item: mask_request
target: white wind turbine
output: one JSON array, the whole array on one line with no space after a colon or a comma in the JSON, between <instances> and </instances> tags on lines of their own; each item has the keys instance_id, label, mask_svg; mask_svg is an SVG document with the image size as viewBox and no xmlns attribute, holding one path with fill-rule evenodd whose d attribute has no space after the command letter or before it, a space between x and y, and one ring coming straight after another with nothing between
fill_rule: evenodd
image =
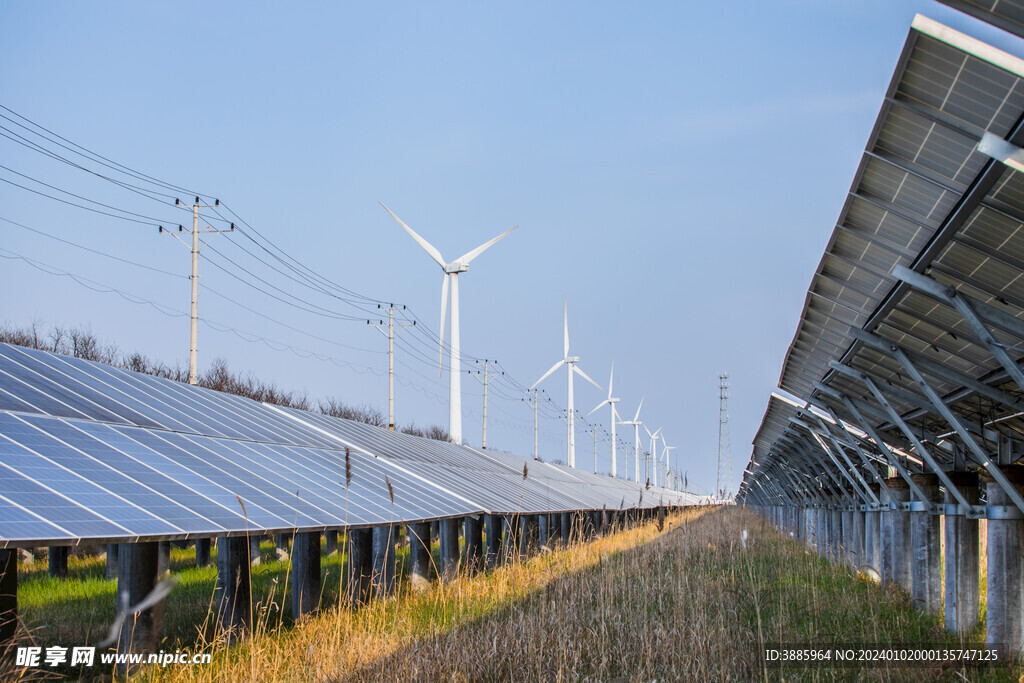
<instances>
[{"instance_id":1,"label":"white wind turbine","mask_svg":"<svg viewBox=\"0 0 1024 683\"><path fill-rule=\"evenodd\" d=\"M644 428L651 440L651 448L649 454L651 464L649 472L652 485L657 486L658 484L658 474L657 470L658 460L656 445L658 438L662 428L658 428L653 434L651 432L645 425Z\"/></svg>"},{"instance_id":2,"label":"white wind turbine","mask_svg":"<svg viewBox=\"0 0 1024 683\"><path fill-rule=\"evenodd\" d=\"M444 273L441 295L442 299L441 306L439 376L442 371L446 313L450 285L452 310L451 321L450 363L449 438L453 443L462 443L460 336L459 300L458 275L468 270L469 263L484 251L518 227L514 227L451 262L446 262L438 250L415 232L381 202L382 206L402 227L441 267Z\"/></svg>"},{"instance_id":3,"label":"white wind turbine","mask_svg":"<svg viewBox=\"0 0 1024 683\"><path fill-rule=\"evenodd\" d=\"M670 451L675 449L678 447L667 445L663 435L662 437L663 451L663 455L665 463L665 485L668 486L671 472L670 461Z\"/></svg>"},{"instance_id":4,"label":"white wind turbine","mask_svg":"<svg viewBox=\"0 0 1024 683\"><path fill-rule=\"evenodd\" d=\"M564 318L564 357L556 363L538 380L529 388L532 390L562 365L568 365L568 410L567 414L568 434L568 466L575 468L574 408L574 374L578 374L599 389L604 391L597 383L588 376L576 365L579 361L579 357L569 355L569 337L567 317L567 298L566 298Z\"/></svg>"},{"instance_id":5,"label":"white wind turbine","mask_svg":"<svg viewBox=\"0 0 1024 683\"><path fill-rule=\"evenodd\" d=\"M620 421L619 424L630 425L634 426L634 445L635 467L635 481L639 483L640 482L639 473L639 427L643 424L639 419L639 414L645 397L642 397L633 420L631 421Z\"/></svg>"},{"instance_id":6,"label":"white wind turbine","mask_svg":"<svg viewBox=\"0 0 1024 683\"><path fill-rule=\"evenodd\" d=\"M610 440L611 446L611 475L613 478L617 476L617 468L616 423L619 418L615 405L621 399L612 397L613 374L614 370L614 363L613 361L609 378L609 386L607 398L600 403L588 413L588 417L606 404L610 406L611 410L611 436Z\"/></svg>"}]
</instances>

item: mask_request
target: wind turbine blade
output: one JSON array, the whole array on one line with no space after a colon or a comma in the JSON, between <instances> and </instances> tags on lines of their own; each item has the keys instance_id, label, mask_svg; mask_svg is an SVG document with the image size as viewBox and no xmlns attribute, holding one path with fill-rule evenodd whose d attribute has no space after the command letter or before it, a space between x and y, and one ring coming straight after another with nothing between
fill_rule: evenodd
<instances>
[{"instance_id":1,"label":"wind turbine blade","mask_svg":"<svg viewBox=\"0 0 1024 683\"><path fill-rule=\"evenodd\" d=\"M601 402L590 411L587 415L587 417L588 417L599 409L604 405L610 402L606 400L605 400Z\"/></svg>"},{"instance_id":2,"label":"wind turbine blade","mask_svg":"<svg viewBox=\"0 0 1024 683\"><path fill-rule=\"evenodd\" d=\"M573 364L573 370L600 390L603 391L603 388L581 370L578 365Z\"/></svg>"},{"instance_id":3,"label":"wind turbine blade","mask_svg":"<svg viewBox=\"0 0 1024 683\"><path fill-rule=\"evenodd\" d=\"M611 365L611 369L609 379L608 399L611 399L612 397L613 375L614 371L614 359Z\"/></svg>"},{"instance_id":4,"label":"wind turbine blade","mask_svg":"<svg viewBox=\"0 0 1024 683\"><path fill-rule=\"evenodd\" d=\"M449 281L450 275L446 272L443 277L441 310L440 331L439 362L439 376L441 376L443 369L443 357L446 317L449 292Z\"/></svg>"},{"instance_id":5,"label":"wind turbine blade","mask_svg":"<svg viewBox=\"0 0 1024 683\"><path fill-rule=\"evenodd\" d=\"M634 418L634 422L639 420L639 416L645 396L643 396L636 412L636 414Z\"/></svg>"},{"instance_id":6,"label":"wind turbine blade","mask_svg":"<svg viewBox=\"0 0 1024 683\"><path fill-rule=\"evenodd\" d=\"M443 269L447 264L438 250L419 235L400 219L385 205L381 202L379 202L381 205L405 230Z\"/></svg>"},{"instance_id":7,"label":"wind turbine blade","mask_svg":"<svg viewBox=\"0 0 1024 683\"><path fill-rule=\"evenodd\" d=\"M644 429L647 434L648 434L649 438L654 438L654 436L646 426L647 425L644 425Z\"/></svg>"},{"instance_id":8,"label":"wind turbine blade","mask_svg":"<svg viewBox=\"0 0 1024 683\"><path fill-rule=\"evenodd\" d=\"M471 261L491 246L506 236L519 227L515 226L500 235L481 245L475 249L465 254L457 259L457 262L468 265Z\"/></svg>"},{"instance_id":9,"label":"wind turbine blade","mask_svg":"<svg viewBox=\"0 0 1024 683\"><path fill-rule=\"evenodd\" d=\"M652 436L652 438L656 437L662 430L662 429L660 426L654 433Z\"/></svg>"},{"instance_id":10,"label":"wind turbine blade","mask_svg":"<svg viewBox=\"0 0 1024 683\"><path fill-rule=\"evenodd\" d=\"M541 383L545 379L549 376L562 365L566 362L563 358L557 362L538 380L530 387L530 391L531 390Z\"/></svg>"},{"instance_id":11,"label":"wind turbine blade","mask_svg":"<svg viewBox=\"0 0 1024 683\"><path fill-rule=\"evenodd\" d=\"M565 298L564 311L564 354L567 358L569 354L569 335L567 317L567 294Z\"/></svg>"}]
</instances>

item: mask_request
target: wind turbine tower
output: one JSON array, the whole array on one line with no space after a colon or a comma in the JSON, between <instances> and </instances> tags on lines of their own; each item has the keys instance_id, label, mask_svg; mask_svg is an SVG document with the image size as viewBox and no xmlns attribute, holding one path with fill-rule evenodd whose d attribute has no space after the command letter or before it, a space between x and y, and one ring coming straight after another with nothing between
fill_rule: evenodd
<instances>
[{"instance_id":1,"label":"wind turbine tower","mask_svg":"<svg viewBox=\"0 0 1024 683\"><path fill-rule=\"evenodd\" d=\"M642 397L633 420L631 421L620 421L619 424L634 426L634 446L635 468L634 478L636 482L640 483L639 466L639 455L640 451L639 428L643 424L639 419L639 414L645 397ZM627 478L628 480L628 453L626 462Z\"/></svg>"},{"instance_id":2,"label":"wind turbine tower","mask_svg":"<svg viewBox=\"0 0 1024 683\"><path fill-rule=\"evenodd\" d=\"M720 409L719 432L718 465L718 474L716 492L717 497L721 500L725 500L732 492L732 474L731 453L727 404L728 395L727 391L729 387L727 371L719 374L720 384Z\"/></svg>"},{"instance_id":3,"label":"wind turbine tower","mask_svg":"<svg viewBox=\"0 0 1024 683\"><path fill-rule=\"evenodd\" d=\"M621 399L612 397L614 363L613 361L609 379L608 397L600 403L592 410L588 413L588 417L604 405L609 405L611 409L611 433L610 437L611 453L611 477L617 477L617 467L616 463L617 459L616 444L616 423L619 418L615 405ZM628 469L628 456L626 461Z\"/></svg>"}]
</instances>

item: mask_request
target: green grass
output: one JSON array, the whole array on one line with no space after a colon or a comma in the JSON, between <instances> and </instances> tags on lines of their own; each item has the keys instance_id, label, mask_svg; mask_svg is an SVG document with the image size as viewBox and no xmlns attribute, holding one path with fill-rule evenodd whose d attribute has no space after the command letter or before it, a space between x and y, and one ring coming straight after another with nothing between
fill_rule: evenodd
<instances>
[{"instance_id":1,"label":"green grass","mask_svg":"<svg viewBox=\"0 0 1024 683\"><path fill-rule=\"evenodd\" d=\"M116 579L106 579L105 558L95 555L73 555L68 557L68 577L64 579L50 577L45 557L19 567L19 611L27 635L38 644L71 646L93 644L105 639L116 615ZM214 637L211 610L215 603L217 550L211 547L211 561L206 567L195 567L195 549L171 547L171 571L176 583L168 599L163 619L163 649L191 648ZM251 567L252 592L255 611L269 623L287 625L292 624L290 560L277 561L274 542L264 541L261 545L261 564ZM338 553L327 556L325 544L321 544L322 605L333 605L344 591L345 541L341 534ZM399 544L396 560L398 575L407 575L408 545ZM435 547L435 563L439 561L439 550Z\"/></svg>"}]
</instances>

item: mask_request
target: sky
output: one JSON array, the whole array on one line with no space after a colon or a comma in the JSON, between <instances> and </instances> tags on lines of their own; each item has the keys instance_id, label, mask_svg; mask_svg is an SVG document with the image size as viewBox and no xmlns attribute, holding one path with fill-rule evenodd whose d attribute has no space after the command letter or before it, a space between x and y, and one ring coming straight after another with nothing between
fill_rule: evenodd
<instances>
[{"instance_id":1,"label":"sky","mask_svg":"<svg viewBox=\"0 0 1024 683\"><path fill-rule=\"evenodd\" d=\"M199 369L222 357L231 368L309 395L387 410L387 339L365 320L385 318L377 304L400 306L398 317L418 325L396 329L396 422L448 426L448 375L437 373L441 269L380 207L381 201L451 260L512 227L519 228L476 259L460 278L463 369L476 368L475 358L500 362L489 386L488 446L531 456L534 415L522 392L562 356L563 303L567 300L571 353L605 391L614 360L614 394L624 421L644 399L640 419L652 430L660 427L691 490L710 492L716 487L719 422L718 375L730 373L728 408L734 491L800 316L807 287L835 224L916 12L1024 57L1021 41L930 0L781 0L777 2L343 3L200 2L0 3L0 322L13 327L84 327L122 348L168 363L188 363L190 249L156 228L190 228L191 212L173 204L219 199L221 207L203 210L202 228L239 226L204 249L200 260ZM566 372L562 369L544 381L538 443L542 460L566 459ZM577 425L577 466L593 469L596 424L599 472L610 471L607 406ZM478 374L463 377L463 433L467 443L480 446L483 387ZM585 415L607 395L577 377L574 406ZM617 438L633 443L632 427L618 426ZM62 137L43 139L34 123ZM86 159L77 145L103 157Z\"/></svg>"}]
</instances>

